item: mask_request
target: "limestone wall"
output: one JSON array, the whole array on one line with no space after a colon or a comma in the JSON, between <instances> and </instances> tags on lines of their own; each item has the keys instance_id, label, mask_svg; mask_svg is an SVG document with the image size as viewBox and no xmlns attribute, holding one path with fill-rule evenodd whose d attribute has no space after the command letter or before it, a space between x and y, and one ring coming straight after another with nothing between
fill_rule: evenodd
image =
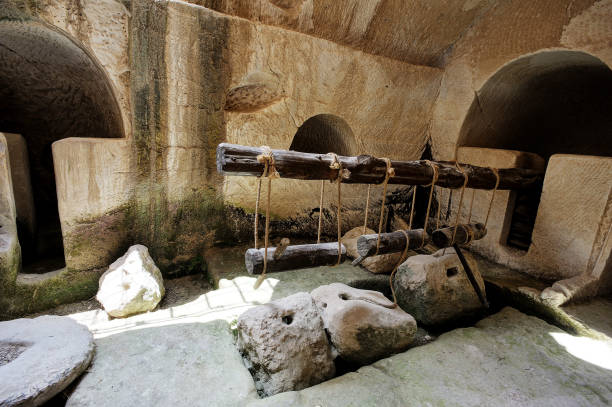
<instances>
[{"instance_id":1,"label":"limestone wall","mask_svg":"<svg viewBox=\"0 0 612 407\"><path fill-rule=\"evenodd\" d=\"M439 159L452 159L464 120L475 97L487 81L500 69L517 58L544 50L570 50L586 52L612 67L612 28L609 22L612 17L612 1L604 0L595 2L591 0L575 1L549 0L545 1L511 0L498 3L475 22L454 45L452 54L446 67L432 118L431 133L435 157Z\"/></svg>"},{"instance_id":2,"label":"limestone wall","mask_svg":"<svg viewBox=\"0 0 612 407\"><path fill-rule=\"evenodd\" d=\"M215 148L221 141L288 149L299 128L309 119L325 114L348 128L350 154L365 153L397 159L418 159L429 141L436 159L453 159L469 109L478 109L479 93L496 73L519 58L546 50L581 51L604 66L612 63L612 0L522 0L408 1L220 0L161 1L145 0L0 0L18 10L4 22L13 24L28 16L62 30L102 68L119 103L125 138L113 140L66 138L53 145L59 206L67 265L71 274L105 267L130 243L146 244L161 269L169 276L212 245L250 239L256 188L256 178L219 176L215 166ZM489 236L473 248L498 261L549 278L573 276L589 261L588 247L596 247L601 238L590 234L601 216L602 191L577 189L577 193L595 193L579 222L582 226L580 252L565 262L568 251L511 252L501 244L512 194L499 191L492 211ZM282 180L273 181L273 226L280 234L314 234L320 183ZM345 185L342 190L344 228L357 225L362 219L366 186ZM554 240L576 224L548 219L543 211L536 223L534 242ZM96 272L77 278L75 274L57 276L48 295L72 279L81 291L62 294L64 299L89 295ZM337 190L333 184L326 186L326 232L333 233ZM554 205L563 187L549 173L542 201ZM55 298L36 299L38 288L18 285L27 304L51 304ZM473 208L476 220L485 217L488 193L479 191ZM603 183L609 163L604 159L594 170ZM512 155L504 161L511 166L523 165L519 156ZM375 201L381 189L373 188Z\"/></svg>"},{"instance_id":3,"label":"limestone wall","mask_svg":"<svg viewBox=\"0 0 612 407\"><path fill-rule=\"evenodd\" d=\"M473 24L455 44L446 66L431 122L431 134L435 159L452 160L467 126L466 119L471 112L478 111L485 117L493 117L486 93L492 77L518 61L523 63L512 75L497 83L496 91L503 102L497 106L509 106L520 85L525 86L526 95L537 90L539 70L550 70L565 64L584 67L599 65L602 72L612 65L612 1L537 1L512 0L498 3ZM492 209L488 235L484 240L473 244L475 250L496 261L541 277L556 280L577 275L584 272L595 248L600 223L603 218L609 191L609 158L553 156L550 161L533 234L533 243L527 252L508 247L505 241L513 196L508 192L498 192ZM587 145L592 138L602 142L601 146L593 149L603 155L609 155L609 124L604 117L599 129L586 122L579 125L587 133L577 136L575 143ZM496 123L484 121L481 125L483 147L512 148L512 137L502 142L495 137L502 137ZM477 220L483 221L491 193L477 191L473 212ZM556 142L565 149L568 145L559 133L543 134L549 153L554 152ZM537 151L539 140L517 141L515 148ZM559 113L563 116L574 114L567 120L579 123L585 112ZM455 217L459 192L454 191L451 220ZM489 154L483 162L487 165L496 166L496 154ZM543 53L543 51L572 51L576 53ZM467 209L464 203L463 220L467 215ZM536 78L531 82L520 82L531 77ZM523 134L515 133L516 140L520 140ZM468 190L466 197L468 203L472 193ZM549 120L543 113L539 120ZM506 130L514 123L505 123ZM597 109L596 103L590 109Z\"/></svg>"},{"instance_id":4,"label":"limestone wall","mask_svg":"<svg viewBox=\"0 0 612 407\"><path fill-rule=\"evenodd\" d=\"M299 127L308 119L320 114L328 114L343 119L349 126L354 136L351 141L350 154L368 154L395 159L416 159L420 157L427 138L428 123L442 72L438 69L412 65L385 58L373 56L324 40L236 19L231 19L228 47L229 91L262 81L250 79L263 74L271 78L266 86L275 88L280 97L276 102L253 111L225 111L227 142L248 145L267 145L273 148L288 149ZM273 214L283 217L297 216L318 206L320 183L291 180L274 181ZM255 179L243 177L227 177L224 181L224 195L227 202L251 210L255 205ZM347 209L359 210L364 204L365 186L345 186L343 203ZM335 202L336 189L330 184L327 189L326 202Z\"/></svg>"},{"instance_id":5,"label":"limestone wall","mask_svg":"<svg viewBox=\"0 0 612 407\"><path fill-rule=\"evenodd\" d=\"M133 58L135 65L132 90L135 98L146 103L135 106L135 140L138 146L142 185L155 198L146 202L138 198L137 213L160 214L154 218L146 218L150 229L138 229L142 240L165 246L165 252L174 256L188 255L204 245L212 245L227 238L227 231L251 238L251 222L244 212L252 214L255 204L256 180L242 177L224 179L217 174L215 164L215 146L222 141L252 145L267 145L273 148L288 149L297 130L307 119L320 114L334 115L347 123L354 135L353 154L366 153L393 158L418 158L426 142L429 119L442 73L441 69L418 66L368 54L318 38L218 13L202 7L178 1L154 4L142 1L133 3ZM315 222L309 211L318 206L319 182L274 181L272 212L280 233L301 233ZM343 205L347 210L345 228L362 219L365 186L344 186ZM325 197L326 206L334 209L336 192L330 184ZM169 228L177 236L173 240L167 236ZM186 214L198 222L191 226ZM177 220L179 207L185 215ZM333 221L325 223L332 232Z\"/></svg>"}]
</instances>

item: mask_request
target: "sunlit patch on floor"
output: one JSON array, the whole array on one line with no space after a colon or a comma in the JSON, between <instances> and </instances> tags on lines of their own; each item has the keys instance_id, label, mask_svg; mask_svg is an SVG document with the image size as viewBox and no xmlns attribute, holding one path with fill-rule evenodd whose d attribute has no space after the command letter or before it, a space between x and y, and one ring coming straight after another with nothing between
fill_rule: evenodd
<instances>
[{"instance_id":1,"label":"sunlit patch on floor","mask_svg":"<svg viewBox=\"0 0 612 407\"><path fill-rule=\"evenodd\" d=\"M612 342L610 341L598 340L586 337L578 337L563 333L558 333L552 332L550 334L556 342L565 348L569 353L578 358L605 369L612 370Z\"/></svg>"}]
</instances>

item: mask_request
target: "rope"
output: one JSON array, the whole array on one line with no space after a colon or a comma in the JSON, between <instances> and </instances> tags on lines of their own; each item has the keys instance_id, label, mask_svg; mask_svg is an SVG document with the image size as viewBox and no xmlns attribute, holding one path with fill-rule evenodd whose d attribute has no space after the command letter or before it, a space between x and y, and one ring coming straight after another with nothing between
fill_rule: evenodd
<instances>
[{"instance_id":1,"label":"rope","mask_svg":"<svg viewBox=\"0 0 612 407\"><path fill-rule=\"evenodd\" d=\"M368 214L369 209L370 197L371 184L368 184L367 196L366 203L365 211L364 222L363 227L362 234L365 234L367 226Z\"/></svg>"},{"instance_id":2,"label":"rope","mask_svg":"<svg viewBox=\"0 0 612 407\"><path fill-rule=\"evenodd\" d=\"M438 201L438 205L436 219L436 229L439 229L441 212L442 202L442 190L444 189L439 188L440 192L440 198Z\"/></svg>"},{"instance_id":3,"label":"rope","mask_svg":"<svg viewBox=\"0 0 612 407\"><path fill-rule=\"evenodd\" d=\"M264 173L262 177L265 175L268 179L267 201L266 208L266 217L264 237L265 240L264 245L264 261L262 274L259 276L254 285L254 289L257 289L262 283L264 281L267 268L267 259L269 239L269 229L270 215L269 217L271 198L271 193L272 179L281 177L275 167L275 162L273 154L271 150L268 146L262 146L262 154L257 156L257 160L264 163ZM260 188L258 188L258 200L259 202L259 196ZM258 210L258 201L256 203L256 207ZM257 235L257 229L254 234Z\"/></svg>"},{"instance_id":4,"label":"rope","mask_svg":"<svg viewBox=\"0 0 612 407\"><path fill-rule=\"evenodd\" d=\"M475 236L473 228L469 224L463 226L463 229L466 233L467 239L464 245L468 245L473 241Z\"/></svg>"},{"instance_id":5,"label":"rope","mask_svg":"<svg viewBox=\"0 0 612 407\"><path fill-rule=\"evenodd\" d=\"M386 167L385 178L383 182L383 193L381 207L379 223L377 242L375 255L377 255L379 250L380 242L380 236L382 231L384 210L385 206L386 195L388 183L389 178L393 177L396 174L392 166L391 168L391 163L390 159L386 158L381 158L381 160L385 161Z\"/></svg>"},{"instance_id":6,"label":"rope","mask_svg":"<svg viewBox=\"0 0 612 407\"><path fill-rule=\"evenodd\" d=\"M257 249L258 247L258 226L259 208L261 189L262 182L262 178L267 176L268 168L268 161L265 162L264 170L262 174L258 179L257 195L256 202L255 210L254 229L254 248Z\"/></svg>"},{"instance_id":7,"label":"rope","mask_svg":"<svg viewBox=\"0 0 612 407\"><path fill-rule=\"evenodd\" d=\"M468 217L467 224L469 224L471 220L472 214L473 205L475 196L475 193L476 189L472 189L472 195L470 204Z\"/></svg>"},{"instance_id":8,"label":"rope","mask_svg":"<svg viewBox=\"0 0 612 407\"><path fill-rule=\"evenodd\" d=\"M459 204L456 217L455 223L452 240L450 241L452 245L455 241L456 234L460 215L461 209L462 207L465 188L468 182L468 175L458 163L455 163L455 165L460 172L461 172L464 177L464 182L461 191Z\"/></svg>"},{"instance_id":9,"label":"rope","mask_svg":"<svg viewBox=\"0 0 612 407\"><path fill-rule=\"evenodd\" d=\"M317 244L321 243L320 242L322 225L322 217L323 213L322 212L323 208L324 188L325 182L323 179L321 182L320 195L319 216L318 223L317 240Z\"/></svg>"},{"instance_id":10,"label":"rope","mask_svg":"<svg viewBox=\"0 0 612 407\"><path fill-rule=\"evenodd\" d=\"M395 307L397 305L397 301L395 291L393 286L393 282L394 276L396 272L399 267L405 260L408 250L410 242L410 240L409 236L407 232L403 230L400 230L404 235L406 238L406 244L399 261L398 262L395 266L390 275L390 277L389 281Z\"/></svg>"},{"instance_id":11,"label":"rope","mask_svg":"<svg viewBox=\"0 0 612 407\"><path fill-rule=\"evenodd\" d=\"M427 164L430 165L433 171L433 175L431 185L426 213L423 231L422 236L422 240L421 244L419 248L422 248L425 244L425 239L431 204L433 195L434 187L438 180L439 172L438 166L432 162L426 159Z\"/></svg>"},{"instance_id":12,"label":"rope","mask_svg":"<svg viewBox=\"0 0 612 407\"><path fill-rule=\"evenodd\" d=\"M341 198L341 187L342 175L343 171L341 162L340 162L337 154L333 153L328 153L328 155L332 156L332 162L329 167L333 169L337 169L338 173L336 178L338 189L338 196L337 219L337 231L338 253L338 257L337 261L336 266L340 264L342 256L341 231L341 207L342 203Z\"/></svg>"},{"instance_id":13,"label":"rope","mask_svg":"<svg viewBox=\"0 0 612 407\"><path fill-rule=\"evenodd\" d=\"M496 178L496 183L494 188L493 191L489 205L484 225L485 229L488 223L489 217L494 199L496 191L498 187L500 182L500 178L498 170L490 167L489 169L495 174Z\"/></svg>"},{"instance_id":14,"label":"rope","mask_svg":"<svg viewBox=\"0 0 612 407\"><path fill-rule=\"evenodd\" d=\"M415 205L416 203L416 199L417 187L415 184L413 187L413 194L411 207L411 211L409 221L409 230L413 229L412 228L414 212Z\"/></svg>"}]
</instances>

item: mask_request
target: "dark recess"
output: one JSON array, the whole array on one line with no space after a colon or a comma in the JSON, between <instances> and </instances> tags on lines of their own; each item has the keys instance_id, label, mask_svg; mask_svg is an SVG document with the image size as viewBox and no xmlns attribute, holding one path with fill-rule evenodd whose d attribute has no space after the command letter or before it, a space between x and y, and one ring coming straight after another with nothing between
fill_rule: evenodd
<instances>
[{"instance_id":1,"label":"dark recess","mask_svg":"<svg viewBox=\"0 0 612 407\"><path fill-rule=\"evenodd\" d=\"M104 71L91 55L79 44L59 29L38 21L27 20L1 23L0 28L0 131L22 134L26 141L29 155L31 180L37 223L35 236L29 236L22 225L18 225L18 233L22 251L24 272L48 272L64 266L63 242L57 204L57 197L51 145L55 141L69 137L123 137L124 133L120 110L109 81Z\"/></svg>"}]
</instances>

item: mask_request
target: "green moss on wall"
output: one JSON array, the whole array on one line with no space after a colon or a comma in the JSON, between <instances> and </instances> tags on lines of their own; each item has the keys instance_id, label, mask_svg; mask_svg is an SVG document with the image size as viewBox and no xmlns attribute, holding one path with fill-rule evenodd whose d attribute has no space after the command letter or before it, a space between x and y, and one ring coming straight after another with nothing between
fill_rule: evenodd
<instances>
[{"instance_id":1,"label":"green moss on wall","mask_svg":"<svg viewBox=\"0 0 612 407\"><path fill-rule=\"evenodd\" d=\"M43 310L62 304L89 299L97 292L99 278L103 270L79 272L64 270L51 277L45 278L35 283L22 283L17 281L12 288L9 296L4 297L0 302L0 319L8 319Z\"/></svg>"},{"instance_id":2,"label":"green moss on wall","mask_svg":"<svg viewBox=\"0 0 612 407\"><path fill-rule=\"evenodd\" d=\"M227 212L222 200L213 188L206 188L201 190L196 190L178 202L169 202L162 191L153 191L154 197L152 202L138 199L131 205L128 217L131 224L130 228L133 232L132 241L146 245L165 276L176 274L172 270L178 265L188 262L202 254L205 248L231 241L234 236L227 223Z\"/></svg>"}]
</instances>

